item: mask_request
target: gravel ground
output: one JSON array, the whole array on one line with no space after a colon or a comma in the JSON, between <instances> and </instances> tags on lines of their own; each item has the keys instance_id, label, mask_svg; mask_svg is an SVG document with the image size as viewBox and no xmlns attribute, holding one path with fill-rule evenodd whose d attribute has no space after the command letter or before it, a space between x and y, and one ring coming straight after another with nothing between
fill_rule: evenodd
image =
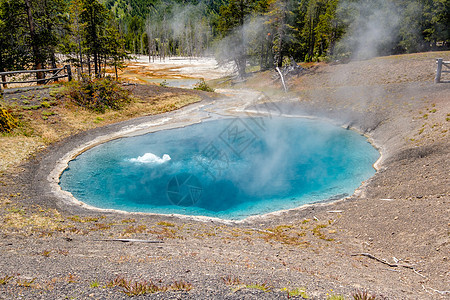
<instances>
[{"instance_id":1,"label":"gravel ground","mask_svg":"<svg viewBox=\"0 0 450 300\"><path fill-rule=\"evenodd\" d=\"M449 84L433 84L434 58L443 55L449 57L450 53L443 52L381 58L342 65L320 65L300 76L288 79L290 93L275 105L284 113L319 116L366 134L382 154L377 173L350 197L330 203L322 203L234 223L154 215L127 214L93 211L76 205L67 205L50 191L47 176L64 154L85 142L128 126L198 110L204 105L221 110L237 106L237 102L229 99L208 99L163 116L146 117L94 129L68 138L47 148L25 163L0 175L1 237L0 284L0 298L53 299L120 299L130 297L123 291L137 291L140 284L150 286L149 281L159 287L159 292L142 295L136 298L175 299L272 299L307 296L311 299L325 299L330 295L343 295L348 298L355 292L365 290L381 299L448 299L450 294L449 251L450 216ZM281 99L265 87L279 85L269 72L247 80L246 87L261 90L275 102ZM110 241L121 238L151 240L159 243Z\"/></svg>"}]
</instances>

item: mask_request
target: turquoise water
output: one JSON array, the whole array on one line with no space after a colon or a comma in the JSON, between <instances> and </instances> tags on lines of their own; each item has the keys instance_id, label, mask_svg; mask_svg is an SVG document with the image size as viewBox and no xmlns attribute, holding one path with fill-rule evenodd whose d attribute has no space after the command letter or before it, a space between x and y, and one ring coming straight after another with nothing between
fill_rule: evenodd
<instances>
[{"instance_id":1,"label":"turquoise water","mask_svg":"<svg viewBox=\"0 0 450 300\"><path fill-rule=\"evenodd\" d=\"M352 194L359 185L375 173L372 165L380 155L361 135L320 121L296 118L237 118L209 121L181 128L156 132L140 136L118 139L95 147L83 153L69 163L69 167L62 174L60 184L63 190L71 192L77 199L95 207L122 210L132 212L148 212L170 214L200 215L228 219L242 219L250 216L297 207L304 204Z\"/></svg>"}]
</instances>

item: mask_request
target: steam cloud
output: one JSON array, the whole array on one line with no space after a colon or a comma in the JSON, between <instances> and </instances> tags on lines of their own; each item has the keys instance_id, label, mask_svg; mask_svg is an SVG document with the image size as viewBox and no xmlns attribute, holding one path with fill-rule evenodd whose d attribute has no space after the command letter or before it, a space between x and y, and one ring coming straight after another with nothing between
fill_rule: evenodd
<instances>
[{"instance_id":1,"label":"steam cloud","mask_svg":"<svg viewBox=\"0 0 450 300\"><path fill-rule=\"evenodd\" d=\"M341 53L352 53L351 59L368 59L388 52L389 47L397 36L399 22L401 17L398 13L397 8L391 1L381 0L376 0L370 1L365 0L357 2L343 1L339 9L340 14L348 16L355 16L351 23L345 35L338 44L337 51Z\"/></svg>"}]
</instances>

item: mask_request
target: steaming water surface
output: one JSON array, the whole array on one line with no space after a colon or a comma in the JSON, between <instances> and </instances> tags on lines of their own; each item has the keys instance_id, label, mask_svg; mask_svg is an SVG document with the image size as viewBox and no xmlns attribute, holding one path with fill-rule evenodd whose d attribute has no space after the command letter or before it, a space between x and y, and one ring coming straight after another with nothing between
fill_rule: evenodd
<instances>
[{"instance_id":1,"label":"steaming water surface","mask_svg":"<svg viewBox=\"0 0 450 300\"><path fill-rule=\"evenodd\" d=\"M210 121L181 128L156 132L140 136L119 139L100 145L85 152L72 161L61 177L61 188L70 192L79 200L96 207L128 211L211 216L227 219L242 219L249 216L297 207L303 204L351 194L361 183L376 173L372 166L380 154L359 134L320 121L294 118L241 118Z\"/></svg>"}]
</instances>

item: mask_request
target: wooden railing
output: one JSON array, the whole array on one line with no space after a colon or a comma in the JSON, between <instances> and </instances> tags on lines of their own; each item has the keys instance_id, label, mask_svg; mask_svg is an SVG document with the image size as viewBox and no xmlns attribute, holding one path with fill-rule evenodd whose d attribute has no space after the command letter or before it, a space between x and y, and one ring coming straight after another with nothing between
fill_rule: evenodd
<instances>
[{"instance_id":1,"label":"wooden railing","mask_svg":"<svg viewBox=\"0 0 450 300\"><path fill-rule=\"evenodd\" d=\"M450 61L443 61L442 57L438 59L436 59L437 67L436 75L435 79L435 83L440 83L441 81L441 77L442 73L450 73L450 70L446 70L449 69L450 69ZM443 71L443 67L448 68L444 70Z\"/></svg>"},{"instance_id":2,"label":"wooden railing","mask_svg":"<svg viewBox=\"0 0 450 300\"><path fill-rule=\"evenodd\" d=\"M0 72L0 79L5 81L0 81L0 90L7 87L8 84L16 84L31 83L35 82L41 84L46 84L51 81L55 81L58 79L67 77L70 82L72 80L72 76L71 69L70 65L65 65L64 67L60 68L49 69L29 70L12 71L6 72ZM7 76L22 74L26 74L27 73L44 73L44 78L40 79L34 79L18 81L6 81ZM48 73L51 72L51 77L45 78L45 73ZM65 74L61 74L65 72Z\"/></svg>"}]
</instances>

